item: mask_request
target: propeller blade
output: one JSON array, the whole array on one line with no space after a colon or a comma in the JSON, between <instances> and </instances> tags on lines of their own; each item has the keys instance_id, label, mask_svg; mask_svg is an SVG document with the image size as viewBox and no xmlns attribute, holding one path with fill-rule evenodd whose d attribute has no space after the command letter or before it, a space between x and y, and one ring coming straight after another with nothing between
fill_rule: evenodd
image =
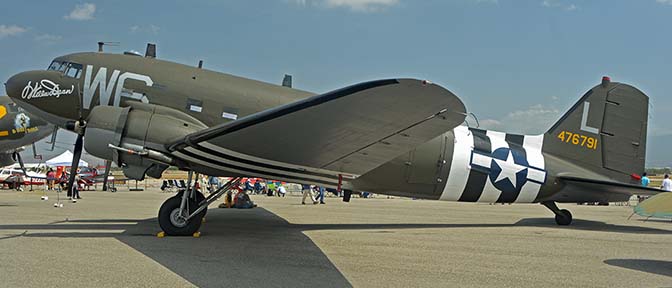
<instances>
[{"instance_id":1,"label":"propeller blade","mask_svg":"<svg viewBox=\"0 0 672 288\"><path fill-rule=\"evenodd\" d=\"M79 112L79 119L81 123L83 119L83 94L80 88L79 83L77 83L77 87L78 97L77 97L79 104L78 102Z\"/></svg>"},{"instance_id":2,"label":"propeller blade","mask_svg":"<svg viewBox=\"0 0 672 288\"><path fill-rule=\"evenodd\" d=\"M72 189L75 181L75 177L77 173L78 166L83 148L83 135L78 135L75 143L75 147L73 153L73 158L70 171L70 176L68 180L68 183L67 187L68 191L68 195L72 193Z\"/></svg>"},{"instance_id":3,"label":"propeller blade","mask_svg":"<svg viewBox=\"0 0 672 288\"><path fill-rule=\"evenodd\" d=\"M27 172L25 168L24 162L22 160L21 156L19 152L14 152L14 156L15 160L19 162L20 166L20 167L24 173L25 176L27 176Z\"/></svg>"}]
</instances>

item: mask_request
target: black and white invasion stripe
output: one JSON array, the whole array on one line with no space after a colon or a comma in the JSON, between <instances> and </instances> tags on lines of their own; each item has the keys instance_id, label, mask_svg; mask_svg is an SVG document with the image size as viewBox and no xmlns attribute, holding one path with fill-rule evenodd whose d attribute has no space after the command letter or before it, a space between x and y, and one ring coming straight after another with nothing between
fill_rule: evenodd
<instances>
[{"instance_id":1,"label":"black and white invasion stripe","mask_svg":"<svg viewBox=\"0 0 672 288\"><path fill-rule=\"evenodd\" d=\"M440 199L448 201L480 202L493 203L497 202L504 203L531 203L535 200L546 177L544 157L542 153L543 135L522 135L508 134L500 132L469 128L461 126L453 130L455 137L453 156L450 171ZM491 153L500 148L507 148L525 158L528 163L526 167L527 178L523 185L514 191L508 191L504 193L494 185L490 178L490 167L493 160Z\"/></svg>"}]
</instances>

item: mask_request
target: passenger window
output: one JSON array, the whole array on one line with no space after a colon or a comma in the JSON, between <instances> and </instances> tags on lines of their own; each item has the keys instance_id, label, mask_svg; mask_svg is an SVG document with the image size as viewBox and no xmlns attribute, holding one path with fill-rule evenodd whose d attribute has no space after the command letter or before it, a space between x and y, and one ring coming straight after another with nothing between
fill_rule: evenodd
<instances>
[{"instance_id":1,"label":"passenger window","mask_svg":"<svg viewBox=\"0 0 672 288\"><path fill-rule=\"evenodd\" d=\"M188 111L197 112L199 113L202 112L203 105L201 100L191 99L192 98L188 99L187 100L187 106L186 108Z\"/></svg>"},{"instance_id":2,"label":"passenger window","mask_svg":"<svg viewBox=\"0 0 672 288\"><path fill-rule=\"evenodd\" d=\"M227 107L226 109L225 107L221 115L222 117L223 118L233 120L237 120L238 116L237 111L237 109Z\"/></svg>"},{"instance_id":3,"label":"passenger window","mask_svg":"<svg viewBox=\"0 0 672 288\"><path fill-rule=\"evenodd\" d=\"M67 77L75 78L79 78L81 74L82 69L82 65L80 64L74 63L70 63L67 71L65 74Z\"/></svg>"}]
</instances>

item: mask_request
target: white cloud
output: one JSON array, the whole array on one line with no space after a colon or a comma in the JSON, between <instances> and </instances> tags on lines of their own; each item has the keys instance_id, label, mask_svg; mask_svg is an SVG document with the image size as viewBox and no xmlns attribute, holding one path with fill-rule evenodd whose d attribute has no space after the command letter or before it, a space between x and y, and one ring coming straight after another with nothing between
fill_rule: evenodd
<instances>
[{"instance_id":1,"label":"white cloud","mask_svg":"<svg viewBox=\"0 0 672 288\"><path fill-rule=\"evenodd\" d=\"M559 109L548 107L539 104L528 107L527 109L514 111L508 114L501 119L485 119L480 121L480 127L486 129L499 130L503 132L526 134L540 134L546 131L558 120L561 115L561 111Z\"/></svg>"},{"instance_id":2,"label":"white cloud","mask_svg":"<svg viewBox=\"0 0 672 288\"><path fill-rule=\"evenodd\" d=\"M491 119L484 119L479 121L479 128L481 128L489 130L501 130L502 128L502 124L499 120ZM468 118L467 120L466 120L470 127L474 127L474 121L472 124L472 120Z\"/></svg>"},{"instance_id":3,"label":"white cloud","mask_svg":"<svg viewBox=\"0 0 672 288\"><path fill-rule=\"evenodd\" d=\"M398 5L400 0L295 0L291 1L301 6L321 6L329 8L346 8L358 12L377 12L389 7L393 6Z\"/></svg>"},{"instance_id":4,"label":"white cloud","mask_svg":"<svg viewBox=\"0 0 672 288\"><path fill-rule=\"evenodd\" d=\"M83 3L85 4L80 4L75 6L75 7L69 14L64 16L64 19L73 20L77 20L82 21L87 20L91 20L94 18L94 14L96 10L96 6L95 4L87 3Z\"/></svg>"},{"instance_id":5,"label":"white cloud","mask_svg":"<svg viewBox=\"0 0 672 288\"><path fill-rule=\"evenodd\" d=\"M0 25L0 39L6 37L11 36L15 36L23 33L27 31L27 29L26 28L14 25Z\"/></svg>"},{"instance_id":6,"label":"white cloud","mask_svg":"<svg viewBox=\"0 0 672 288\"><path fill-rule=\"evenodd\" d=\"M573 11L578 10L578 6L572 3L566 3L569 1L557 0L544 0L540 3L543 7L561 9L567 11Z\"/></svg>"},{"instance_id":7,"label":"white cloud","mask_svg":"<svg viewBox=\"0 0 672 288\"><path fill-rule=\"evenodd\" d=\"M129 29L131 33L141 33L139 32L145 33L158 34L160 27L156 25L152 24L146 26L132 25Z\"/></svg>"},{"instance_id":8,"label":"white cloud","mask_svg":"<svg viewBox=\"0 0 672 288\"><path fill-rule=\"evenodd\" d=\"M661 4L672 5L672 0L656 0L656 2Z\"/></svg>"},{"instance_id":9,"label":"white cloud","mask_svg":"<svg viewBox=\"0 0 672 288\"><path fill-rule=\"evenodd\" d=\"M37 36L34 38L35 41L45 43L52 43L60 41L62 38L62 36L58 35L46 34L42 34Z\"/></svg>"}]
</instances>

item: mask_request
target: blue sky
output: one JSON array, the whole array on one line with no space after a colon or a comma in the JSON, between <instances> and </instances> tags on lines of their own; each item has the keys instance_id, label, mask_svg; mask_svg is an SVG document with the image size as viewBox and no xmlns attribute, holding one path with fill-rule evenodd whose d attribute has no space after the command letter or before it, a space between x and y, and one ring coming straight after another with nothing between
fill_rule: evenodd
<instances>
[{"instance_id":1,"label":"blue sky","mask_svg":"<svg viewBox=\"0 0 672 288\"><path fill-rule=\"evenodd\" d=\"M377 0L336 0L194 1L174 0L152 1L23 1L4 0L0 15L0 78L4 80L16 72L46 67L52 58L67 53L96 50L96 41L119 41L121 46L105 48L113 53L131 50L144 51L145 42L157 42L159 58L195 65L199 59L204 59L206 68L279 84L284 73L293 74L295 87L316 92L323 92L366 80L390 77L413 77L427 79L440 84L457 94L486 127L513 132L543 132L587 90L598 83L603 75L611 76L612 80L635 85L651 97L650 133L654 135L671 135L668 118L672 111L672 101L668 96L672 46L672 0L445 0L441 1Z\"/></svg>"}]
</instances>

